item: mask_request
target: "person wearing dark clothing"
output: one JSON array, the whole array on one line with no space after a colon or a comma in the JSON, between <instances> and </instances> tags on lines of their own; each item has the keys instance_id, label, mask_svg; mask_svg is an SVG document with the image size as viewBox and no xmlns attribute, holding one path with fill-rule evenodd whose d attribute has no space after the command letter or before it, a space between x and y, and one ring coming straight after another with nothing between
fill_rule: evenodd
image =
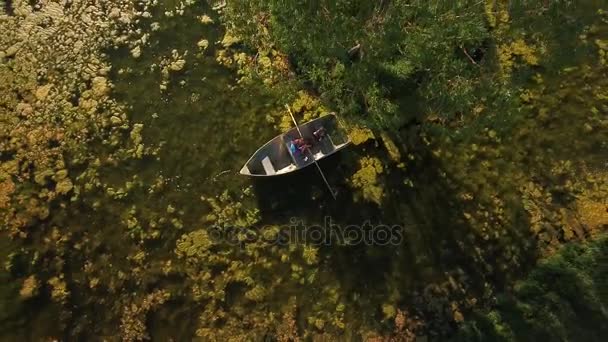
<instances>
[{"instance_id":1,"label":"person wearing dark clothing","mask_svg":"<svg viewBox=\"0 0 608 342\"><path fill-rule=\"evenodd\" d=\"M322 141L326 136L326 131L324 127L322 126L313 132L313 135L317 141Z\"/></svg>"}]
</instances>

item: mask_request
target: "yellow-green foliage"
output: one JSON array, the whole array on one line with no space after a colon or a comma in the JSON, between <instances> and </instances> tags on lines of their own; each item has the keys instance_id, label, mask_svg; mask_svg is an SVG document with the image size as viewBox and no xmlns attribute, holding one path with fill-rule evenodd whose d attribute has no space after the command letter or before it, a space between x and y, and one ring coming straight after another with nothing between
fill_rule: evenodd
<instances>
[{"instance_id":1,"label":"yellow-green foliage","mask_svg":"<svg viewBox=\"0 0 608 342\"><path fill-rule=\"evenodd\" d=\"M256 302L260 302L264 300L266 295L267 295L267 292L263 286L257 285L251 289L246 292L245 293L245 297L250 300Z\"/></svg>"},{"instance_id":2,"label":"yellow-green foliage","mask_svg":"<svg viewBox=\"0 0 608 342\"><path fill-rule=\"evenodd\" d=\"M329 272L323 279L318 275L322 272L318 250L315 246L299 245L282 246L273 243L282 229L278 226L255 227L258 217L256 209L248 207L240 201L246 200L251 194L247 191L237 198L226 193L214 199L204 198L213 212L203 219L204 227L185 234L176 242L175 254L183 263L183 270L187 276L187 284L191 291L193 299L204 305L196 335L207 340L257 340L270 331L283 331L290 326L285 326L284 317L290 317L293 306L284 306L280 299L291 293L295 286L307 286L308 290L318 291L324 300L305 311L316 318L312 325L318 327L321 320L323 330L344 329L343 312L336 312L339 296L337 285L328 282L331 278ZM212 238L209 227L217 227L225 233L219 239L216 230ZM232 301L228 308L224 304L230 288ZM240 228L236 232L231 227Z\"/></svg>"},{"instance_id":3,"label":"yellow-green foliage","mask_svg":"<svg viewBox=\"0 0 608 342\"><path fill-rule=\"evenodd\" d=\"M595 43L598 48L598 52L600 59L600 63L605 66L608 66L608 40L595 39Z\"/></svg>"},{"instance_id":4,"label":"yellow-green foliage","mask_svg":"<svg viewBox=\"0 0 608 342\"><path fill-rule=\"evenodd\" d=\"M388 135L387 133L383 132L381 135L382 141L384 146L388 153L391 160L397 163L401 161L401 154L398 147L396 145L393 141Z\"/></svg>"},{"instance_id":5,"label":"yellow-green foliage","mask_svg":"<svg viewBox=\"0 0 608 342\"><path fill-rule=\"evenodd\" d=\"M139 341L149 339L146 328L146 322L147 314L166 302L171 296L169 292L165 290L157 290L140 298L133 299L131 303L127 304L123 309L120 325L121 338L125 341Z\"/></svg>"},{"instance_id":6,"label":"yellow-green foliage","mask_svg":"<svg viewBox=\"0 0 608 342\"><path fill-rule=\"evenodd\" d=\"M202 15L197 17L202 24L205 25L213 24L214 23L213 19L206 14Z\"/></svg>"},{"instance_id":7,"label":"yellow-green foliage","mask_svg":"<svg viewBox=\"0 0 608 342\"><path fill-rule=\"evenodd\" d=\"M206 197L202 196L201 199L211 207L212 212L206 216L205 221L214 223L220 227L249 227L255 224L259 219L259 210L256 208L245 209L242 203L232 198L228 191L226 191L216 198ZM241 200L251 195L251 188L247 188L240 196Z\"/></svg>"},{"instance_id":8,"label":"yellow-green foliage","mask_svg":"<svg viewBox=\"0 0 608 342\"><path fill-rule=\"evenodd\" d=\"M330 111L321 104L318 98L314 97L305 91L299 91L296 98L293 102L291 106L293 112L302 115L302 121L304 122L312 120Z\"/></svg>"},{"instance_id":9,"label":"yellow-green foliage","mask_svg":"<svg viewBox=\"0 0 608 342\"><path fill-rule=\"evenodd\" d=\"M255 29L256 32L240 32L244 28L232 25L229 25L223 40L227 43L224 50L220 50L217 57L219 63L236 69L239 83L248 83L260 81L265 85L271 88L276 86L282 88L285 84L283 81L293 80L294 75L287 57L287 55L278 50L272 42L271 35L266 25L267 15L261 12L249 18L249 22L256 22ZM259 44L255 54L247 54L233 46L234 41L241 41L239 35L243 38L247 37L250 40L255 37ZM236 11L242 12L242 10L228 5L227 12Z\"/></svg>"},{"instance_id":10,"label":"yellow-green foliage","mask_svg":"<svg viewBox=\"0 0 608 342\"><path fill-rule=\"evenodd\" d=\"M290 67L287 56L279 51L271 47L259 50L255 56L245 53L234 46L242 41L233 30L227 30L221 42L223 49L218 50L216 57L216 61L224 66L232 68L236 70L238 77L238 83L252 83L257 81L261 81L267 86L271 87L279 83L280 81L292 78L293 74Z\"/></svg>"},{"instance_id":11,"label":"yellow-green foliage","mask_svg":"<svg viewBox=\"0 0 608 342\"><path fill-rule=\"evenodd\" d=\"M485 7L486 17L490 26L495 30L495 34L494 38L496 42L499 62L501 73L501 77L504 81L509 79L513 70L517 66L518 58L522 62L528 65L535 66L539 64L539 56L538 48L530 45L521 37L513 40L508 34L510 26L509 4L507 1L495 0L486 0Z\"/></svg>"},{"instance_id":12,"label":"yellow-green foliage","mask_svg":"<svg viewBox=\"0 0 608 342\"><path fill-rule=\"evenodd\" d=\"M536 50L525 42L523 39L518 39L508 44L500 45L498 48L498 55L501 71L504 77L508 77L515 66L517 56L525 63L533 66L538 65L539 61Z\"/></svg>"},{"instance_id":13,"label":"yellow-green foliage","mask_svg":"<svg viewBox=\"0 0 608 342\"><path fill-rule=\"evenodd\" d=\"M233 31L227 30L225 33L221 43L225 48L229 48L233 45L241 42L241 38L237 36Z\"/></svg>"},{"instance_id":14,"label":"yellow-green foliage","mask_svg":"<svg viewBox=\"0 0 608 342\"><path fill-rule=\"evenodd\" d=\"M410 289L429 279L444 277L430 259L444 260L452 255L462 255L486 291L485 298L492 298L490 279L508 277L508 270L530 262L521 246L531 242L533 252L548 253L564 242L606 231L607 178L597 174L605 164L581 160L603 144L608 122L605 118L608 95L606 77L607 40L597 33L604 26L590 26L585 43L600 55L588 55L589 64L561 69L557 82L541 67L528 88L508 99L521 102L513 113L522 121L506 135L502 122L469 139L444 140L432 134L424 136L419 150L432 149L437 160L426 171L437 177L420 185L420 203L404 206L403 216L428 223L421 240L415 228L401 258L396 255L381 283L360 289L349 272L335 272L335 265L348 266L352 250L361 260L383 252L375 248L343 248L339 251L310 245L285 245L271 242L284 233L279 216L265 214L263 223L255 199L249 197L250 189L239 195L204 196L198 204L191 198L214 187L210 181L183 187L192 170L140 159L147 153L142 142L154 139L141 124L130 124L125 106L142 107L128 95L122 105L109 97L151 66L162 72L161 88L169 83L169 72L185 71L178 76L189 81L204 55L208 40L193 41L179 51L198 51L197 60L176 53L158 66L146 65L148 58L141 58L133 65L124 58L111 67L109 56L100 52L113 46L146 53L144 36L123 46L118 41L140 35L129 28L137 21L145 33L148 20L134 18L127 0L85 5L64 6L55 1L38 1L35 9L26 1L14 1L18 14L0 18L0 213L0 224L11 236L6 266L22 300L49 293L59 317L60 337L91 333L129 341L176 337L147 335L145 322L160 322L186 316L195 317L196 333L202 341L256 341L276 337L280 341L357 339L364 321L377 326L395 325L395 333L375 340L408 341L416 339L417 318L400 310L396 303L409 302ZM286 98L300 123L330 111L310 92L291 90L295 83L287 57L270 43L267 12L247 17L260 24L256 33L267 43L253 53L241 51L241 38L248 38L228 25L216 58L236 71L239 82L263 83ZM510 27L509 1L486 1L487 16L504 79L520 66L537 65L544 56L541 35ZM451 317L450 323L462 321L463 302L475 303L465 291L468 268L458 280L449 277L441 287L426 285L418 298L430 307L434 321L439 311ZM360 159L360 169L349 179L359 198L387 206L384 192L387 161L369 156ZM330 59L327 65L335 65L325 76L339 82L361 77L375 50L371 41L361 41L360 57L347 65ZM381 142L393 162L408 158L387 135L359 125L348 131L355 145ZM368 109L382 115L397 109L380 99L385 91L345 88ZM456 89L470 84L461 80L460 71L492 77L487 55L473 63L461 58L472 70L457 68L450 85ZM379 5L367 24L383 33L395 2L390 2L387 13ZM282 131L293 126L283 107L269 115L269 121ZM398 23L397 28L414 33L433 23L417 16L410 22ZM473 112L480 117L497 109L479 96ZM176 85L174 96L194 104L215 87L183 97ZM447 45L469 53L483 43L458 36L475 44ZM443 234L435 222L445 222L439 209L447 209L449 234ZM444 241L433 241L432 258L421 249L429 249L424 240L439 234ZM353 38L330 48L342 56ZM421 279L413 280L407 274L409 258ZM232 166L205 160L203 170ZM405 54L415 57L412 44L400 44ZM152 132L165 127L145 119ZM119 16L109 16L104 7L115 7ZM428 69L431 80L445 69ZM437 114L448 135L455 132ZM177 305L161 306L175 294ZM201 15L200 24L209 25L214 20ZM493 92L512 90L506 82ZM150 313L162 307L163 311L152 321ZM191 35L185 35L174 43L180 46ZM432 218L425 217L428 202ZM155 177L159 167L166 176ZM138 6L137 13L151 13ZM435 199L448 199L440 206ZM386 320L376 325L382 314Z\"/></svg>"},{"instance_id":15,"label":"yellow-green foliage","mask_svg":"<svg viewBox=\"0 0 608 342\"><path fill-rule=\"evenodd\" d=\"M490 26L498 31L497 33L499 36L504 34L508 28L510 17L508 10L508 1L500 0L485 0L485 7L486 17Z\"/></svg>"},{"instance_id":16,"label":"yellow-green foliage","mask_svg":"<svg viewBox=\"0 0 608 342\"><path fill-rule=\"evenodd\" d=\"M578 197L576 203L577 213L581 221L590 231L592 235L596 235L606 232L608 229L608 173L602 172L589 174L588 179L593 186Z\"/></svg>"},{"instance_id":17,"label":"yellow-green foliage","mask_svg":"<svg viewBox=\"0 0 608 342\"><path fill-rule=\"evenodd\" d=\"M601 232L605 232L608 227L608 204L605 202L593 201L586 198L581 198L577 203L578 212L583 223L588 226L594 235Z\"/></svg>"},{"instance_id":18,"label":"yellow-green foliage","mask_svg":"<svg viewBox=\"0 0 608 342\"><path fill-rule=\"evenodd\" d=\"M395 317L395 316L397 312L395 306L391 304L383 304L382 306L382 310L385 319L389 319Z\"/></svg>"},{"instance_id":19,"label":"yellow-green foliage","mask_svg":"<svg viewBox=\"0 0 608 342\"><path fill-rule=\"evenodd\" d=\"M304 246L303 251L303 257L306 263L310 265L318 263L318 250L316 247L312 246Z\"/></svg>"},{"instance_id":20,"label":"yellow-green foliage","mask_svg":"<svg viewBox=\"0 0 608 342\"><path fill-rule=\"evenodd\" d=\"M67 176L67 170L60 170L56 175L57 185L56 183L55 191L59 194L67 194L73 187L73 185L71 181Z\"/></svg>"},{"instance_id":21,"label":"yellow-green foliage","mask_svg":"<svg viewBox=\"0 0 608 342\"><path fill-rule=\"evenodd\" d=\"M0 209L4 210L8 209L10 202L10 198L11 196L15 190L15 185L13 181L9 178L7 179L2 179L0 182ZM5 178L1 176L0 174L0 178Z\"/></svg>"},{"instance_id":22,"label":"yellow-green foliage","mask_svg":"<svg viewBox=\"0 0 608 342\"><path fill-rule=\"evenodd\" d=\"M51 298L55 301L61 303L65 303L70 293L67 289L66 282L62 279L58 277L53 277L47 282L51 287Z\"/></svg>"},{"instance_id":23,"label":"yellow-green foliage","mask_svg":"<svg viewBox=\"0 0 608 342\"><path fill-rule=\"evenodd\" d=\"M297 92L296 96L292 103L289 106L296 119L300 123L309 121L329 112L327 108L322 105L318 98L315 97L303 90ZM285 108L280 108L274 111L273 111L266 116L267 121L274 124L276 129L282 132L284 132L294 127L293 121Z\"/></svg>"},{"instance_id":24,"label":"yellow-green foliage","mask_svg":"<svg viewBox=\"0 0 608 342\"><path fill-rule=\"evenodd\" d=\"M26 299L32 298L33 297L37 295L39 290L40 285L35 275L31 275L25 279L19 292L21 298Z\"/></svg>"},{"instance_id":25,"label":"yellow-green foliage","mask_svg":"<svg viewBox=\"0 0 608 342\"><path fill-rule=\"evenodd\" d=\"M351 177L351 185L356 189L360 190L361 194L364 199L375 203L379 205L381 204L384 193L384 188L380 176L383 172L384 168L380 160L374 157L364 157L359 161L360 165L360 169Z\"/></svg>"},{"instance_id":26,"label":"yellow-green foliage","mask_svg":"<svg viewBox=\"0 0 608 342\"><path fill-rule=\"evenodd\" d=\"M130 153L121 130L129 127L124 107L109 97L113 86L108 76L110 67L102 49L120 24L110 22L108 12L117 5L106 6L98 15L84 23L82 15L76 8L63 8L55 2L41 4L37 9L22 2L14 6L19 16L5 16L0 22L0 29L7 34L0 36L0 104L1 137L11 137L0 144L0 154L11 157L2 160L0 170L0 204L7 207L0 212L0 223L14 236L27 237L27 227L39 219L46 219L50 214L50 208L60 208L55 203L78 198L82 189L89 191L99 185L95 177L97 168L134 156L142 157L144 147L140 145ZM82 173L78 180L66 170L65 157L69 157L71 163L79 165ZM96 155L91 147L93 139L109 147L105 156ZM55 39L48 39L50 32L64 32Z\"/></svg>"},{"instance_id":27,"label":"yellow-green foliage","mask_svg":"<svg viewBox=\"0 0 608 342\"><path fill-rule=\"evenodd\" d=\"M605 204L607 180L594 171L603 160L597 153L597 142L605 139L603 134L608 124L598 106L608 101L605 90L605 79L598 76L604 68L586 65L563 69L557 84L536 75L528 88L523 90L520 96L531 115L512 130L516 134L505 138L494 130L489 129L464 144L446 140L434 148L434 155L440 159L446 173L440 173L461 202L463 218L471 229L470 243L473 247L481 241L498 245L519 226L533 233L537 238L537 245L543 255L553 253L565 242L579 239L605 230ZM498 271L520 266L522 251L510 244L499 254L487 254L481 249L475 251L475 259L483 264L495 264L488 271ZM528 217L526 222L516 222L508 203L514 198L520 199ZM563 198L571 198L572 202L565 206ZM576 99L576 105L566 99Z\"/></svg>"},{"instance_id":28,"label":"yellow-green foliage","mask_svg":"<svg viewBox=\"0 0 608 342\"><path fill-rule=\"evenodd\" d=\"M348 132L349 137L351 141L354 145L359 145L366 142L371 139L375 139L375 137L373 133L370 129L366 127L356 126L351 126L353 127L349 127Z\"/></svg>"},{"instance_id":29,"label":"yellow-green foliage","mask_svg":"<svg viewBox=\"0 0 608 342\"><path fill-rule=\"evenodd\" d=\"M208 233L204 230L197 230L191 233L183 235L178 241L176 247L176 252L178 256L186 258L195 257L202 258L208 256L210 247L213 245L209 238Z\"/></svg>"}]
</instances>

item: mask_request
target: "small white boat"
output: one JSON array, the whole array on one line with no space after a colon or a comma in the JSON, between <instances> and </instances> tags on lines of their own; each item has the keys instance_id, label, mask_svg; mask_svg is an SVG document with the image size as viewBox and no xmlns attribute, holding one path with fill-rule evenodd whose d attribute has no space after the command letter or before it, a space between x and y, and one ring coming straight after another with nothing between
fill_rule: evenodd
<instances>
[{"instance_id":1,"label":"small white boat","mask_svg":"<svg viewBox=\"0 0 608 342\"><path fill-rule=\"evenodd\" d=\"M301 153L298 151L294 154L290 148L290 144L296 139L301 137L296 127L273 138L257 150L245 164L240 171L240 174L250 176L276 176L290 173L308 166L319 160L337 152L350 144L350 140L338 122L335 112L330 114L323 116L298 126L304 139L313 142L311 147L305 152ZM322 127L326 131L323 137L319 142L312 133Z\"/></svg>"}]
</instances>

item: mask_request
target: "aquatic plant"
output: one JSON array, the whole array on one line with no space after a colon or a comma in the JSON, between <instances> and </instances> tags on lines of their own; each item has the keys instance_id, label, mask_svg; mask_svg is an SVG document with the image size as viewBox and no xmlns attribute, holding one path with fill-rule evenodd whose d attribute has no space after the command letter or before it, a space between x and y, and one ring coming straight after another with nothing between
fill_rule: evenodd
<instances>
[{"instance_id":1,"label":"aquatic plant","mask_svg":"<svg viewBox=\"0 0 608 342\"><path fill-rule=\"evenodd\" d=\"M262 336L268 328L280 334L286 334L285 317L289 318L293 314L294 306L308 313L309 324L317 329L344 329L343 313L332 315L327 312L327 305L335 308L339 295L335 285L327 282L329 278L321 278L317 275L321 272L318 248L311 246L290 245L284 246L275 244L283 228L276 226L265 226L261 231L256 228L257 219L253 219L244 206L226 192L214 199L204 198L212 207L212 214L203 219L207 228L202 228L183 235L177 242L175 252L178 257L186 262L184 270L188 276L188 283L194 299L205 304L205 308L201 314L197 336L210 339L236 337L250 339ZM312 309L302 306L301 300L294 300L287 306L275 300L286 295L295 284L305 284L322 292L330 291L330 301ZM232 242L212 237L212 227L223 229L236 228L248 230L249 237L237 235ZM227 298L239 298L229 307L222 307ZM265 239L251 239L258 234ZM255 313L250 309L257 308ZM243 194L244 198L250 195Z\"/></svg>"},{"instance_id":2,"label":"aquatic plant","mask_svg":"<svg viewBox=\"0 0 608 342\"><path fill-rule=\"evenodd\" d=\"M351 141L354 145L359 145L366 142L371 139L374 139L375 137L371 129L367 128L368 127L351 126L348 131L349 137Z\"/></svg>"},{"instance_id":3,"label":"aquatic plant","mask_svg":"<svg viewBox=\"0 0 608 342\"><path fill-rule=\"evenodd\" d=\"M70 175L66 168L65 152L69 151L71 164L86 165L91 162L91 168L100 167L92 161L99 160L86 147L86 141L93 142L98 136L109 135L114 142L119 132L108 126L108 122L124 116L122 107L108 96L112 85L106 77L110 68L101 58L101 48L115 39L112 35L113 29L127 25L134 13L125 10L122 18L128 22L115 22L98 10L86 15L87 22L85 30L67 24L68 19L84 15L76 8L67 9L56 3L49 3L34 10L28 3L18 2L13 5L16 15L5 17L0 24L4 27L10 27L0 40L2 46L8 46L1 58L5 61L0 68L2 83L1 104L7 108L13 108L19 116L18 120L3 117L2 134L12 138L2 145L2 151L13 157L3 162L4 178L11 178L20 193L13 203L27 203L29 211L23 211L16 217L8 211L3 219L13 231L32 223L35 219L48 217L50 203L73 192L76 197L80 191L79 186L74 184L74 175ZM106 15L119 7L129 8L126 4L117 4L104 9ZM60 30L64 30L59 41L48 39L49 35ZM25 193L45 195L27 199ZM21 168L10 167L13 163L22 164ZM40 21L47 21L49 25L36 25ZM34 28L24 34L23 27Z\"/></svg>"},{"instance_id":4,"label":"aquatic plant","mask_svg":"<svg viewBox=\"0 0 608 342\"><path fill-rule=\"evenodd\" d=\"M375 203L381 205L384 194L384 190L380 176L385 171L381 161L377 158L373 157L364 157L359 161L360 169L351 177L351 183L353 187L360 190L361 194L364 199Z\"/></svg>"},{"instance_id":5,"label":"aquatic plant","mask_svg":"<svg viewBox=\"0 0 608 342\"><path fill-rule=\"evenodd\" d=\"M596 241L583 244L570 244L559 250L558 253L536 266L530 275L518 282L514 287L512 293L497 296L496 305L490 309L476 311L471 320L464 323L457 340L464 341L474 339L510 339L517 340L524 337L557 339L580 338L591 340L601 340L606 328L592 322L600 322L606 319L606 312L600 308L605 305L606 297L597 291L606 285L606 278L600 274L606 271L606 264L601 260L606 258L606 238L604 237ZM594 328L588 329L586 324L591 324ZM580 320L581 315L585 320Z\"/></svg>"},{"instance_id":6,"label":"aquatic plant","mask_svg":"<svg viewBox=\"0 0 608 342\"><path fill-rule=\"evenodd\" d=\"M212 18L207 15L206 14L204 15L198 17L198 18L202 24L213 24L214 22Z\"/></svg>"},{"instance_id":7,"label":"aquatic plant","mask_svg":"<svg viewBox=\"0 0 608 342\"><path fill-rule=\"evenodd\" d=\"M531 47L522 39L518 39L508 44L504 44L498 47L499 63L504 77L510 77L513 68L515 64L515 58L519 57L527 64L531 66L535 66L539 64L539 59L535 50Z\"/></svg>"},{"instance_id":8,"label":"aquatic plant","mask_svg":"<svg viewBox=\"0 0 608 342\"><path fill-rule=\"evenodd\" d=\"M47 281L51 288L51 298L56 301L60 303L65 304L67 300L70 293L67 289L66 282L59 277L53 277Z\"/></svg>"},{"instance_id":9,"label":"aquatic plant","mask_svg":"<svg viewBox=\"0 0 608 342\"><path fill-rule=\"evenodd\" d=\"M120 327L122 338L126 341L136 341L149 338L145 324L146 316L148 312L163 304L165 302L170 298L170 293L162 290L157 290L142 297L140 301L136 304L132 304L124 308L121 318Z\"/></svg>"},{"instance_id":10,"label":"aquatic plant","mask_svg":"<svg viewBox=\"0 0 608 342\"><path fill-rule=\"evenodd\" d=\"M20 297L24 299L29 299L38 295L39 291L40 284L35 275L31 275L25 279L19 292Z\"/></svg>"},{"instance_id":11,"label":"aquatic plant","mask_svg":"<svg viewBox=\"0 0 608 342\"><path fill-rule=\"evenodd\" d=\"M292 102L288 104L292 113L298 122L306 122L312 120L330 112L321 102L320 100L304 90L301 90L294 94ZM289 114L283 106L270 112L266 117L266 121L273 124L278 131L283 132L290 130L294 125L292 120Z\"/></svg>"},{"instance_id":12,"label":"aquatic plant","mask_svg":"<svg viewBox=\"0 0 608 342\"><path fill-rule=\"evenodd\" d=\"M220 43L223 49L219 49L216 53L216 61L225 66L236 70L238 77L238 83L243 85L261 82L269 88L279 87L279 83L281 88L285 86L285 81L291 80L294 75L287 57L285 54L275 49L272 45L264 46L254 55L247 51L239 47L237 43L241 43L242 39L236 31L229 27L225 33L223 38Z\"/></svg>"},{"instance_id":13,"label":"aquatic plant","mask_svg":"<svg viewBox=\"0 0 608 342\"><path fill-rule=\"evenodd\" d=\"M0 193L0 221L4 227L0 340L21 330L26 339L89 339L105 335L127 340L170 338L187 341L193 331L201 340L379 340L450 339L460 326L477 336L488 326L496 331L490 338L510 338L531 331L534 337L562 339L585 335L586 327L563 335L577 320L567 308L576 306L593 323L605 320L595 303L602 302L585 284L596 283L600 244L561 258L563 243L597 238L608 228L605 210L608 180L604 171L607 123L605 12L569 2L535 2L321 1L310 4L252 0L227 2L219 17L206 2L184 1L148 4L118 1L75 0L70 3L13 1L14 12L0 18L0 101ZM241 144L250 142L235 134L232 145L200 160L187 154L166 160L162 139L175 134L188 147L197 145L173 125L160 110L145 111L161 103L195 105L196 120L216 125L217 113L205 109L206 96L221 98L218 102L252 104L250 87L262 87L269 100L260 117L230 116L228 120L254 122L265 117L281 131L293 125L282 107L287 102L301 121L335 110L344 116L353 145L345 159L364 154L349 180L354 192L341 192L338 207L316 200L314 208L289 208L289 214L316 225L319 215L328 213L346 221L368 215L407 226L407 240L397 247L356 246L325 247L281 242L287 233L281 204L252 196L265 186L243 189L228 171L241 157ZM207 69L209 92L182 91L200 78L201 63ZM523 282L515 282L542 256L554 255L560 260L550 259ZM158 101L140 96L142 90L161 89ZM571 31L574 41L559 41L560 31ZM213 65L210 52L233 73ZM565 289L544 286L561 283L573 285ZM578 57L556 60L572 51ZM51 314L54 327L43 325ZM511 321L513 312L526 314ZM154 72L148 80L143 69Z\"/></svg>"},{"instance_id":14,"label":"aquatic plant","mask_svg":"<svg viewBox=\"0 0 608 342\"><path fill-rule=\"evenodd\" d=\"M398 163L400 162L402 157L399 149L397 146L385 131L381 135L381 137L383 144L389 155L390 159L394 162Z\"/></svg>"}]
</instances>

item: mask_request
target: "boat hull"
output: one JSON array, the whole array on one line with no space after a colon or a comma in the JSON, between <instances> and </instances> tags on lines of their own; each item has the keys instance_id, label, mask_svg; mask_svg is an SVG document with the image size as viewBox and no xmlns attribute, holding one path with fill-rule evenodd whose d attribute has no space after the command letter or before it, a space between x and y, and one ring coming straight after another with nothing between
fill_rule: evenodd
<instances>
[{"instance_id":1,"label":"boat hull","mask_svg":"<svg viewBox=\"0 0 608 342\"><path fill-rule=\"evenodd\" d=\"M337 117L334 112L300 125L299 127L304 139L312 142L312 147L308 150L302 153L297 150L295 154L290 151L289 144L295 139L300 138L298 131L295 127L287 132L281 134L270 140L256 151L240 170L240 174L255 177L265 177L285 175L305 168L324 158L329 156L348 146L351 142L339 123ZM320 142L314 137L313 132L322 126L326 132L325 136Z\"/></svg>"}]
</instances>

